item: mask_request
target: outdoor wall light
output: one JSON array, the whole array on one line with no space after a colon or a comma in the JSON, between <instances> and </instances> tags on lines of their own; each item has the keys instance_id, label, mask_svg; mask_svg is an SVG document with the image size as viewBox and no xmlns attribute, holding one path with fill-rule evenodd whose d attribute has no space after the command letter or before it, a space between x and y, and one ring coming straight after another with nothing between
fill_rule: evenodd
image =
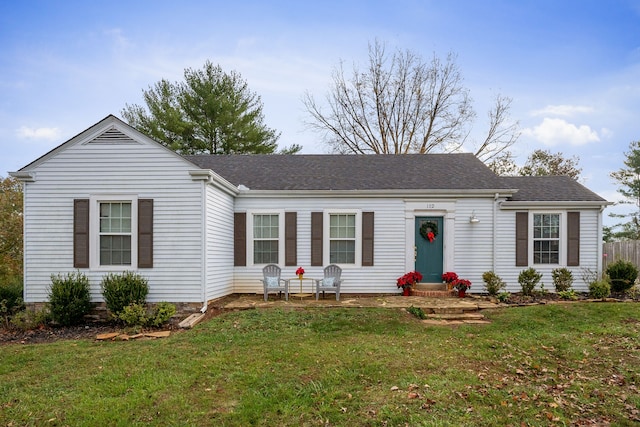
<instances>
[{"instance_id":1,"label":"outdoor wall light","mask_svg":"<svg viewBox=\"0 0 640 427\"><path fill-rule=\"evenodd\" d=\"M472 224L476 224L480 222L480 221L477 217L474 210L471 215L469 219L469 222Z\"/></svg>"}]
</instances>

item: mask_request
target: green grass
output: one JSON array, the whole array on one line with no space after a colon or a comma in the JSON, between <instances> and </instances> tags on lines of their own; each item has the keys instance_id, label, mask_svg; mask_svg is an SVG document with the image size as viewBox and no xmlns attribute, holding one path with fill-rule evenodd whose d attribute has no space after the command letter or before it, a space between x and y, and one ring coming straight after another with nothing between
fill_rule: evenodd
<instances>
[{"instance_id":1,"label":"green grass","mask_svg":"<svg viewBox=\"0 0 640 427\"><path fill-rule=\"evenodd\" d=\"M164 340L120 342L62 341L50 344L0 346L0 425L93 426L97 425L230 426L428 426L583 425L590 422L635 426L640 420L640 305L621 303L582 303L512 308L486 312L492 324L453 327L427 326L405 311L386 309L311 309L296 311L269 309L228 313Z\"/></svg>"}]
</instances>

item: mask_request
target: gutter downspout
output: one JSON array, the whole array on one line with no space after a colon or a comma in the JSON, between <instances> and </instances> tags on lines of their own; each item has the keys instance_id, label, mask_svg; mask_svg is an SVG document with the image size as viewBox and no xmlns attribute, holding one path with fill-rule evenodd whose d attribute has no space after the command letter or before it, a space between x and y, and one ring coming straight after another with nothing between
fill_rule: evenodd
<instances>
[{"instance_id":1,"label":"gutter downspout","mask_svg":"<svg viewBox=\"0 0 640 427\"><path fill-rule=\"evenodd\" d=\"M494 197L493 210L492 234L493 235L492 256L492 272L493 270L495 273L497 261L496 259L497 255L496 249L497 227L496 223L497 217L497 201L499 197L499 193L495 193Z\"/></svg>"},{"instance_id":2,"label":"gutter downspout","mask_svg":"<svg viewBox=\"0 0 640 427\"><path fill-rule=\"evenodd\" d=\"M201 199L203 203L201 211L202 237L202 251L201 249L203 263L202 268L202 275L201 279L202 287L202 297L203 305L199 312L205 313L208 307L207 300L207 265L208 261L207 256L208 241L207 230L207 220L206 216L207 210L207 186L212 180L211 175L207 180L203 181L202 191L202 195Z\"/></svg>"},{"instance_id":3,"label":"gutter downspout","mask_svg":"<svg viewBox=\"0 0 640 427\"><path fill-rule=\"evenodd\" d=\"M602 205L599 211L598 220L598 227L597 225L598 233L598 242L597 257L598 255L597 266L598 278L602 278L603 260L603 227L602 214L606 207L606 205Z\"/></svg>"}]
</instances>

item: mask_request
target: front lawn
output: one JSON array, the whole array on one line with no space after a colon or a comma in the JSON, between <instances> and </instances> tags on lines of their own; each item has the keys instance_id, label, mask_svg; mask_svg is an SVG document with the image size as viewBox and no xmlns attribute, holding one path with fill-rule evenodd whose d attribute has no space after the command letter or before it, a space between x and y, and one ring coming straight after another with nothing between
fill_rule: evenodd
<instances>
[{"instance_id":1,"label":"front lawn","mask_svg":"<svg viewBox=\"0 0 640 427\"><path fill-rule=\"evenodd\" d=\"M640 305L633 303L576 303L510 308L482 312L493 322L489 325L429 326L403 310L342 308L294 310L268 309L226 313L187 331L162 340L125 342L63 341L48 344L0 346L0 425L60 425L291 426L408 426L637 425L640 421Z\"/></svg>"}]
</instances>

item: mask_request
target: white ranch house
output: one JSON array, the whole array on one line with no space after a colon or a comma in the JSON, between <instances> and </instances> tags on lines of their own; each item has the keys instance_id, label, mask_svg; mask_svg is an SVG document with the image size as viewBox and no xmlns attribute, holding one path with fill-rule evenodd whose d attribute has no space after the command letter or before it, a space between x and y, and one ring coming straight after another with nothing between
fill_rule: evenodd
<instances>
[{"instance_id":1,"label":"white ranch house","mask_svg":"<svg viewBox=\"0 0 640 427\"><path fill-rule=\"evenodd\" d=\"M583 268L598 272L602 269L602 212L609 202L568 177L498 177L472 154L382 155L268 155L180 156L111 115L11 175L24 182L24 297L27 304L47 301L51 275L79 270L90 277L93 301L101 302L100 283L105 273L132 270L149 279L149 302L168 301L206 308L208 302L233 293L262 293L262 268L273 261L283 269L283 277L292 277L300 265L310 277L321 277L323 267L334 262L342 267L342 293L398 293L396 279L408 271L419 270L425 277L422 282L439 282L442 272L452 271L474 283L469 292L484 292L482 273L493 269L514 293L519 291L518 273L531 265L543 274L547 289L552 289L551 269L567 266L574 274L576 291L588 290L580 275ZM436 228L433 242L422 237L419 227L427 221Z\"/></svg>"}]
</instances>

